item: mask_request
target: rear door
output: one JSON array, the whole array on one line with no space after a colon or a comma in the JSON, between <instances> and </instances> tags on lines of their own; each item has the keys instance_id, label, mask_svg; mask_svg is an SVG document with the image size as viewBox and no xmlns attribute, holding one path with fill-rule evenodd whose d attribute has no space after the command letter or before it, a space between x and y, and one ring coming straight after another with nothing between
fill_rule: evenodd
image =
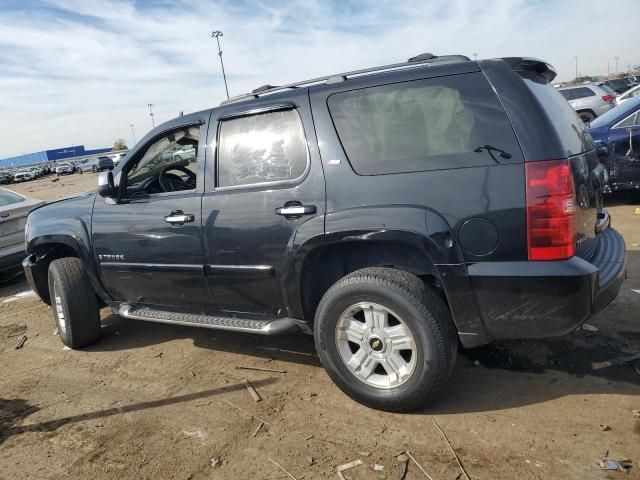
<instances>
[{"instance_id":1,"label":"rear door","mask_svg":"<svg viewBox=\"0 0 640 480\"><path fill-rule=\"evenodd\" d=\"M202 202L205 257L208 281L217 307L228 314L239 312L273 317L287 315L287 302L282 293L287 282L287 270L291 265L296 245L311 237L322 239L324 232L325 186L310 112L307 90L286 96L286 101L268 98L252 104L228 104L213 112L208 138L215 151L216 161L207 163L207 186Z\"/></svg>"}]
</instances>

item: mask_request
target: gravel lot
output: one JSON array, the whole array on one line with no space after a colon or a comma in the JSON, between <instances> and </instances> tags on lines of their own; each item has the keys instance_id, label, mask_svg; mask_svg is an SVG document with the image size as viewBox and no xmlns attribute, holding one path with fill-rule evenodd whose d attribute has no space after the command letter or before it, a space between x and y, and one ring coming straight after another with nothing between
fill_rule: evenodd
<instances>
[{"instance_id":1,"label":"gravel lot","mask_svg":"<svg viewBox=\"0 0 640 480\"><path fill-rule=\"evenodd\" d=\"M640 421L631 411L640 408L640 376L630 364L593 371L590 364L631 352L640 352L640 294L631 291L640 288L640 215L633 214L638 201L618 197L609 207L615 226L624 234L629 254L629 277L616 301L589 322L599 328L598 332L577 331L565 337L540 341L502 343L463 352L442 399L424 411L412 414L388 414L367 409L350 400L333 385L319 364L311 336L267 338L192 328L123 320L103 309L103 335L99 343L82 351L65 350L55 333L51 311L34 296L14 296L28 289L23 279L0 287L0 480L29 478L156 479L262 479L291 478L269 459L283 466L297 479L338 478L335 467L360 458L363 464L346 472L351 479L398 479L396 454L407 449L434 479L458 479L459 468L432 420L442 426L471 479L569 479L640 478ZM11 187L20 193L50 201L96 186L96 174L66 176L54 183L52 177ZM596 462L606 457L632 460L636 464L629 474L601 471ZM242 382L248 378L264 400L255 403ZM427 478L412 462L406 479ZM273 369L286 373L239 370L239 366ZM21 335L29 337L21 349L14 349ZM372 470L375 463L385 466L381 472Z\"/></svg>"}]
</instances>

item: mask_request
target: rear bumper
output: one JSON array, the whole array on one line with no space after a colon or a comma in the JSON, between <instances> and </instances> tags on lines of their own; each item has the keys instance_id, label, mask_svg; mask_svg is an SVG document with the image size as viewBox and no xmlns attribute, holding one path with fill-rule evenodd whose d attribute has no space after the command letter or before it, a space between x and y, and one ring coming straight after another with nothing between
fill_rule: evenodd
<instances>
[{"instance_id":1,"label":"rear bumper","mask_svg":"<svg viewBox=\"0 0 640 480\"><path fill-rule=\"evenodd\" d=\"M573 330L585 322L588 318L608 305L618 294L626 274L626 251L624 241L620 234L611 227L598 234L598 251L589 263L578 257L556 262L485 262L469 266L468 271L486 334L486 338L491 340L525 338L536 338L562 335Z\"/></svg>"}]
</instances>

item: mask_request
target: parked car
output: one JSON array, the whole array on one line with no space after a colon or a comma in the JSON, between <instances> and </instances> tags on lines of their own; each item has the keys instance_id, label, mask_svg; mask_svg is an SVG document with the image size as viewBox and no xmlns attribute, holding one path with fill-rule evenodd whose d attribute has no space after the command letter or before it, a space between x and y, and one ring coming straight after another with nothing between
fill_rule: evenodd
<instances>
[{"instance_id":1,"label":"parked car","mask_svg":"<svg viewBox=\"0 0 640 480\"><path fill-rule=\"evenodd\" d=\"M630 87L629 82L622 78L614 79L605 81L598 85L604 84L619 94L622 94L627 91Z\"/></svg>"},{"instance_id":2,"label":"parked car","mask_svg":"<svg viewBox=\"0 0 640 480\"><path fill-rule=\"evenodd\" d=\"M557 89L565 98L582 119L584 123L588 123L604 113L614 107L615 93L606 87L601 86L591 83L569 87L565 87Z\"/></svg>"},{"instance_id":3,"label":"parked car","mask_svg":"<svg viewBox=\"0 0 640 480\"><path fill-rule=\"evenodd\" d=\"M114 169L114 165L113 161L110 157L104 156L102 156L97 159L96 167L94 171L99 171L112 170Z\"/></svg>"},{"instance_id":4,"label":"parked car","mask_svg":"<svg viewBox=\"0 0 640 480\"><path fill-rule=\"evenodd\" d=\"M13 177L11 173L7 171L4 171L0 172L0 184L8 184L13 183Z\"/></svg>"},{"instance_id":5,"label":"parked car","mask_svg":"<svg viewBox=\"0 0 640 480\"><path fill-rule=\"evenodd\" d=\"M640 96L635 96L593 121L588 130L596 146L601 148L607 153L603 155L603 162L607 170L609 179L607 191L627 190L640 188Z\"/></svg>"},{"instance_id":6,"label":"parked car","mask_svg":"<svg viewBox=\"0 0 640 480\"><path fill-rule=\"evenodd\" d=\"M59 176L70 174L73 174L75 170L74 171L74 166L69 162L63 162L57 164L55 170L56 175Z\"/></svg>"},{"instance_id":7,"label":"parked car","mask_svg":"<svg viewBox=\"0 0 640 480\"><path fill-rule=\"evenodd\" d=\"M35 178L33 173L31 170L27 169L23 169L16 171L13 176L13 181L16 183L33 180Z\"/></svg>"},{"instance_id":8,"label":"parked car","mask_svg":"<svg viewBox=\"0 0 640 480\"><path fill-rule=\"evenodd\" d=\"M626 245L601 206L605 171L579 117L550 83L556 74L546 62L521 57L472 61L463 56L436 57L426 54L403 63L334 75L279 87L266 86L203 111L182 116L151 130L113 171L101 173L97 192L46 205L29 216L26 238L28 256L23 263L30 285L51 308L63 343L74 349L94 343L100 335L99 303L126 318L270 335L301 332L313 333L319 358L336 385L367 406L391 411L416 409L430 400L445 386L454 366L459 343L469 348L501 339L546 337L571 332L617 296L625 275ZM213 147L215 151L190 163L162 153L186 146L198 151Z\"/></svg>"},{"instance_id":9,"label":"parked car","mask_svg":"<svg viewBox=\"0 0 640 480\"><path fill-rule=\"evenodd\" d=\"M98 160L94 158L86 158L76 163L75 168L76 173L82 174L86 172L97 172L97 168Z\"/></svg>"},{"instance_id":10,"label":"parked car","mask_svg":"<svg viewBox=\"0 0 640 480\"><path fill-rule=\"evenodd\" d=\"M25 256L24 229L28 213L32 210L44 204L43 201L31 198L28 198L6 189L0 187L0 278L5 278L8 274L21 271L21 263Z\"/></svg>"},{"instance_id":11,"label":"parked car","mask_svg":"<svg viewBox=\"0 0 640 480\"><path fill-rule=\"evenodd\" d=\"M638 85L628 90L624 93L616 97L616 105L619 105L625 101L632 98L640 96L640 85Z\"/></svg>"}]
</instances>

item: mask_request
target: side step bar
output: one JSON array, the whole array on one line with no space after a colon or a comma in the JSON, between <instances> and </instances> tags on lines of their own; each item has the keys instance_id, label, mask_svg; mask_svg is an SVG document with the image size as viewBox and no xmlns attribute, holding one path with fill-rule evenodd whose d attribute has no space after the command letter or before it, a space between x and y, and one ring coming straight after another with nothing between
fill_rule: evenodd
<instances>
[{"instance_id":1,"label":"side step bar","mask_svg":"<svg viewBox=\"0 0 640 480\"><path fill-rule=\"evenodd\" d=\"M311 327L305 321L291 318L281 318L270 320L261 320L211 316L200 314L191 314L174 312L133 305L125 304L119 307L118 314L125 318L163 323L193 326L266 335L279 335L290 334L299 332L312 333Z\"/></svg>"}]
</instances>

